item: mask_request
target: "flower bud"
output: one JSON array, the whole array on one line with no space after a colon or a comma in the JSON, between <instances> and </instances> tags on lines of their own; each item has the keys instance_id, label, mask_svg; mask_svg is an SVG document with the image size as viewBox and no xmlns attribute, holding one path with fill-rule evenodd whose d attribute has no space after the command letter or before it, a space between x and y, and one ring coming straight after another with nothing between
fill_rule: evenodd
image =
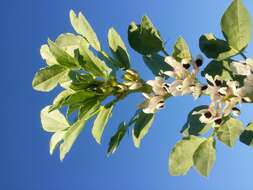
<instances>
[{"instance_id":1,"label":"flower bud","mask_svg":"<svg viewBox=\"0 0 253 190\"><path fill-rule=\"evenodd\" d=\"M241 112L240 109L236 108L238 107L233 107L232 110L232 114L235 116L239 116Z\"/></svg>"},{"instance_id":2,"label":"flower bud","mask_svg":"<svg viewBox=\"0 0 253 190\"><path fill-rule=\"evenodd\" d=\"M131 69L130 69L126 70L126 71L123 77L125 79L123 80L130 81L135 81L139 80L139 74L135 71Z\"/></svg>"},{"instance_id":3,"label":"flower bud","mask_svg":"<svg viewBox=\"0 0 253 190\"><path fill-rule=\"evenodd\" d=\"M203 56L202 55L198 55L195 60L195 63L197 67L201 67L203 63Z\"/></svg>"}]
</instances>

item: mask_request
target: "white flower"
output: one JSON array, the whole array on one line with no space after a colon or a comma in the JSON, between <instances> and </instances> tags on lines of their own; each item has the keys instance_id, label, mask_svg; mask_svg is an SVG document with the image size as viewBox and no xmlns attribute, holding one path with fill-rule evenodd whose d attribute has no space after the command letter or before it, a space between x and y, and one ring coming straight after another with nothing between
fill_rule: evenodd
<instances>
[{"instance_id":1,"label":"white flower","mask_svg":"<svg viewBox=\"0 0 253 190\"><path fill-rule=\"evenodd\" d=\"M140 106L139 104L139 108L141 108L142 109L144 113L151 114L149 113L154 113L163 108L164 106L164 98L161 96L151 96L147 94L145 94L143 95L147 98L146 99Z\"/></svg>"},{"instance_id":2,"label":"white flower","mask_svg":"<svg viewBox=\"0 0 253 190\"><path fill-rule=\"evenodd\" d=\"M201 123L210 124L214 123L219 125L220 124L222 120L221 118L222 118L221 114L214 109L213 109L211 105L209 108L200 110L198 111L193 112L192 115L202 115L199 118L199 119Z\"/></svg>"},{"instance_id":3,"label":"white flower","mask_svg":"<svg viewBox=\"0 0 253 190\"><path fill-rule=\"evenodd\" d=\"M128 90L136 90L142 87L143 86L142 83L137 81L138 82L133 81L131 82L127 82L123 83L130 89Z\"/></svg>"},{"instance_id":4,"label":"white flower","mask_svg":"<svg viewBox=\"0 0 253 190\"><path fill-rule=\"evenodd\" d=\"M228 81L226 82L227 88L227 95L234 96L240 96L238 91L239 83L236 81Z\"/></svg>"},{"instance_id":5,"label":"white flower","mask_svg":"<svg viewBox=\"0 0 253 190\"><path fill-rule=\"evenodd\" d=\"M234 97L232 98L228 101L225 102L225 105L223 113L224 113L224 116L227 116L231 114L235 116L239 116L240 112L240 110L239 109L235 107L238 103L240 103L241 100L237 97Z\"/></svg>"},{"instance_id":6,"label":"white flower","mask_svg":"<svg viewBox=\"0 0 253 190\"><path fill-rule=\"evenodd\" d=\"M245 63L251 67L251 70L253 70L253 59L251 58L247 58L245 61Z\"/></svg>"},{"instance_id":7,"label":"white flower","mask_svg":"<svg viewBox=\"0 0 253 190\"><path fill-rule=\"evenodd\" d=\"M251 74L251 66L247 64L245 63L247 62L237 62L235 61L231 63L230 66L234 74L239 75L241 75L246 76Z\"/></svg>"},{"instance_id":8,"label":"white flower","mask_svg":"<svg viewBox=\"0 0 253 190\"><path fill-rule=\"evenodd\" d=\"M213 102L217 102L221 101L222 97L226 95L226 87L221 87L222 83L222 80L220 80L220 76L216 75L214 78L211 76L207 74L205 76L206 80L207 79L210 84L209 86L208 84L208 88L205 91L206 94L210 95L211 101Z\"/></svg>"},{"instance_id":9,"label":"white flower","mask_svg":"<svg viewBox=\"0 0 253 190\"><path fill-rule=\"evenodd\" d=\"M171 96L181 96L183 92L182 91L183 84L183 80L176 80L170 84L169 92L173 95Z\"/></svg>"},{"instance_id":10,"label":"white flower","mask_svg":"<svg viewBox=\"0 0 253 190\"><path fill-rule=\"evenodd\" d=\"M155 80L150 80L146 83L152 87L152 92L149 94L143 93L145 94L143 94L146 99L145 100L139 107L146 113L154 113L163 108L164 106L165 97L169 94L169 85L166 83L165 82L163 78L159 77L155 77Z\"/></svg>"},{"instance_id":11,"label":"white flower","mask_svg":"<svg viewBox=\"0 0 253 190\"><path fill-rule=\"evenodd\" d=\"M198 83L196 84L195 85L190 87L190 88L192 92L192 96L193 94L194 99L196 99L200 97L202 93L202 88L201 84Z\"/></svg>"},{"instance_id":12,"label":"white flower","mask_svg":"<svg viewBox=\"0 0 253 190\"><path fill-rule=\"evenodd\" d=\"M200 122L203 123L209 124L210 123L214 121L214 116L212 112L208 109L201 109L203 110L196 111L191 114L194 115L201 115L199 118Z\"/></svg>"},{"instance_id":13,"label":"white flower","mask_svg":"<svg viewBox=\"0 0 253 190\"><path fill-rule=\"evenodd\" d=\"M182 95L188 94L192 92L192 88L190 88L194 86L194 81L190 76L188 77L187 77L183 80L182 85Z\"/></svg>"},{"instance_id":14,"label":"white flower","mask_svg":"<svg viewBox=\"0 0 253 190\"><path fill-rule=\"evenodd\" d=\"M176 80L170 84L169 92L174 96L180 96L192 93L195 93L196 96L194 97L198 96L197 94L199 90L196 84L195 85L195 81L191 76L187 76L185 79L181 80ZM200 92L201 94L201 91Z\"/></svg>"},{"instance_id":15,"label":"white flower","mask_svg":"<svg viewBox=\"0 0 253 190\"><path fill-rule=\"evenodd\" d=\"M151 80L147 81L147 85L148 83L152 88L152 90L155 95L164 96L168 94L169 92L169 87L167 83L165 83L164 79L160 77L155 77L155 80Z\"/></svg>"},{"instance_id":16,"label":"white flower","mask_svg":"<svg viewBox=\"0 0 253 190\"><path fill-rule=\"evenodd\" d=\"M243 86L242 87L238 89L238 92L241 97L245 97L246 98L251 95L252 95L253 91L253 74L249 75L248 74L244 80Z\"/></svg>"},{"instance_id":17,"label":"white flower","mask_svg":"<svg viewBox=\"0 0 253 190\"><path fill-rule=\"evenodd\" d=\"M168 56L165 58L165 62L170 65L173 69L173 71L165 71L164 74L170 76L168 77L173 77L177 79L181 79L185 78L185 76L189 75L189 71L188 70L184 68L182 63L180 63L172 57L171 56ZM185 61L183 58L183 62L185 65Z\"/></svg>"}]
</instances>

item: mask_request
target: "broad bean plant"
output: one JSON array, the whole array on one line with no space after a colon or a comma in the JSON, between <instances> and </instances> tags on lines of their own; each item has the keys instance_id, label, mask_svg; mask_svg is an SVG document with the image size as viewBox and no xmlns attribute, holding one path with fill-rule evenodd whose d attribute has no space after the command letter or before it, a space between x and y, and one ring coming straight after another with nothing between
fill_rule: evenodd
<instances>
[{"instance_id":1,"label":"broad bean plant","mask_svg":"<svg viewBox=\"0 0 253 190\"><path fill-rule=\"evenodd\" d=\"M172 53L167 51L162 36L152 23L148 16L144 16L139 23L133 22L128 26L128 41L131 47L142 56L144 64L152 71L154 78L147 81L141 78L141 73L132 68L128 52L123 40L114 28L110 28L108 32L108 42L110 53L104 51L96 34L82 13L77 14L71 9L70 14L70 21L75 33L63 33L54 41L48 40L47 44L41 46L40 53L46 65L35 74L32 84L33 88L38 91L48 92L59 86L62 90L55 98L51 104L42 109L40 115L43 129L52 134L50 142L50 155L58 147L62 161L90 119L93 123L91 134L99 145L108 122L113 115L114 109L118 102L122 101L132 93L139 93L143 95L143 101L138 105L133 117L121 122L109 142L107 154L111 155L116 151L127 132L131 132L134 145L138 148L151 127L157 112L163 109L166 101L176 96L192 95L195 100L204 95L210 98L210 104L195 107L188 115L187 120L181 131L182 138L171 150L168 161L169 174L176 176L185 175L192 168L196 169L202 176L208 176L216 160L216 141L220 141L229 147L233 147L237 140L249 146L253 146L253 122L245 126L238 118L241 112L237 105L253 103L253 59L247 57L244 53L251 39L252 29L251 17L241 0L234 0L224 13L221 20L221 29L224 39L219 39L212 33L203 34L199 39L200 55L193 55L183 37L179 37L174 44ZM208 59L209 64L203 62Z\"/></svg>"}]
</instances>

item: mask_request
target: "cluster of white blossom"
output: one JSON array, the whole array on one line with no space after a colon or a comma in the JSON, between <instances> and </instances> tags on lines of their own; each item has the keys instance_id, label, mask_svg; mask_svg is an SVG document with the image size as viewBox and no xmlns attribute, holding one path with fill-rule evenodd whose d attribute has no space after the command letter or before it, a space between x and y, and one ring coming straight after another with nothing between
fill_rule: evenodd
<instances>
[{"instance_id":1,"label":"cluster of white blossom","mask_svg":"<svg viewBox=\"0 0 253 190\"><path fill-rule=\"evenodd\" d=\"M225 81L218 75L213 77L207 74L205 76L207 83L206 85L202 84L197 80L197 76L200 67L203 63L203 57L200 55L193 60L188 60L184 59L180 62L171 56L165 57L165 62L170 65L173 69L163 73L174 80L171 82L167 82L161 77L156 77L155 80L150 80L146 83L152 87L152 92L148 94L144 93L145 100L139 107L146 113L154 113L163 108L167 98L171 96L180 96L188 94L192 94L195 99L196 99L202 95L210 96L211 102L208 108L193 112L193 115L201 115L200 120L202 123L219 125L225 117L230 115L237 116L240 114L240 110L236 106L243 102L251 102L251 97L249 96L253 91L253 59L247 59L244 61L233 61L231 64L232 71L235 77L237 76L244 77L241 85L237 80L231 80Z\"/></svg>"},{"instance_id":2,"label":"cluster of white blossom","mask_svg":"<svg viewBox=\"0 0 253 190\"><path fill-rule=\"evenodd\" d=\"M204 109L192 114L201 114L200 121L204 123L213 123L213 122L217 125L221 124L223 118L232 114L234 116L239 116L240 112L240 108L235 107L243 102L251 102L250 94L252 94L253 90L253 76L252 72L253 68L253 59L247 59L244 61L233 61L230 66L235 77L240 75L244 77L241 85L237 80L233 80L223 81L221 79L217 74L214 78L206 74L205 77L209 83L207 88L204 93L210 96L211 102L208 109Z\"/></svg>"},{"instance_id":3,"label":"cluster of white blossom","mask_svg":"<svg viewBox=\"0 0 253 190\"><path fill-rule=\"evenodd\" d=\"M141 110L142 108L144 113L154 113L164 107L165 101L168 97L173 96L180 96L188 94L193 94L194 98L198 98L201 94L202 89L203 87L197 79L196 76L199 71L199 67L203 64L203 59L201 55L199 55L193 61L184 59L179 63L174 57L168 56L165 58L165 62L171 66L172 70L170 71L165 71L164 74L174 79L171 83L167 82L161 77L156 77L155 80L150 80L146 83L152 87L152 91L150 94L144 93L145 100L140 106ZM190 70L192 64L193 68Z\"/></svg>"}]
</instances>

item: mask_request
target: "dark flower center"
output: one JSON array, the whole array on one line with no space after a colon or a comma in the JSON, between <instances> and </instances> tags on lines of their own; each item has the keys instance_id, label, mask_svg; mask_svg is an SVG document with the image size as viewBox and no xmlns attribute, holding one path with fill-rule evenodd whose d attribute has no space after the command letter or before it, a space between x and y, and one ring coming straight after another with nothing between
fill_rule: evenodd
<instances>
[{"instance_id":1,"label":"dark flower center","mask_svg":"<svg viewBox=\"0 0 253 190\"><path fill-rule=\"evenodd\" d=\"M215 124L220 125L222 121L222 119L220 118L215 120Z\"/></svg>"},{"instance_id":2,"label":"dark flower center","mask_svg":"<svg viewBox=\"0 0 253 190\"><path fill-rule=\"evenodd\" d=\"M183 63L183 67L186 69L189 69L190 68L190 64L188 63L184 64Z\"/></svg>"},{"instance_id":3,"label":"dark flower center","mask_svg":"<svg viewBox=\"0 0 253 190\"><path fill-rule=\"evenodd\" d=\"M203 91L207 89L208 87L209 86L205 85L201 87L202 92Z\"/></svg>"},{"instance_id":4,"label":"dark flower center","mask_svg":"<svg viewBox=\"0 0 253 190\"><path fill-rule=\"evenodd\" d=\"M201 67L203 63L203 60L201 59L197 59L195 62L197 66L197 67Z\"/></svg>"},{"instance_id":5,"label":"dark flower center","mask_svg":"<svg viewBox=\"0 0 253 190\"><path fill-rule=\"evenodd\" d=\"M215 85L217 86L221 86L221 84L222 84L220 80L215 80Z\"/></svg>"},{"instance_id":6,"label":"dark flower center","mask_svg":"<svg viewBox=\"0 0 253 190\"><path fill-rule=\"evenodd\" d=\"M204 116L209 119L209 117L210 119L212 115L211 112L209 112L209 111L205 113Z\"/></svg>"}]
</instances>

